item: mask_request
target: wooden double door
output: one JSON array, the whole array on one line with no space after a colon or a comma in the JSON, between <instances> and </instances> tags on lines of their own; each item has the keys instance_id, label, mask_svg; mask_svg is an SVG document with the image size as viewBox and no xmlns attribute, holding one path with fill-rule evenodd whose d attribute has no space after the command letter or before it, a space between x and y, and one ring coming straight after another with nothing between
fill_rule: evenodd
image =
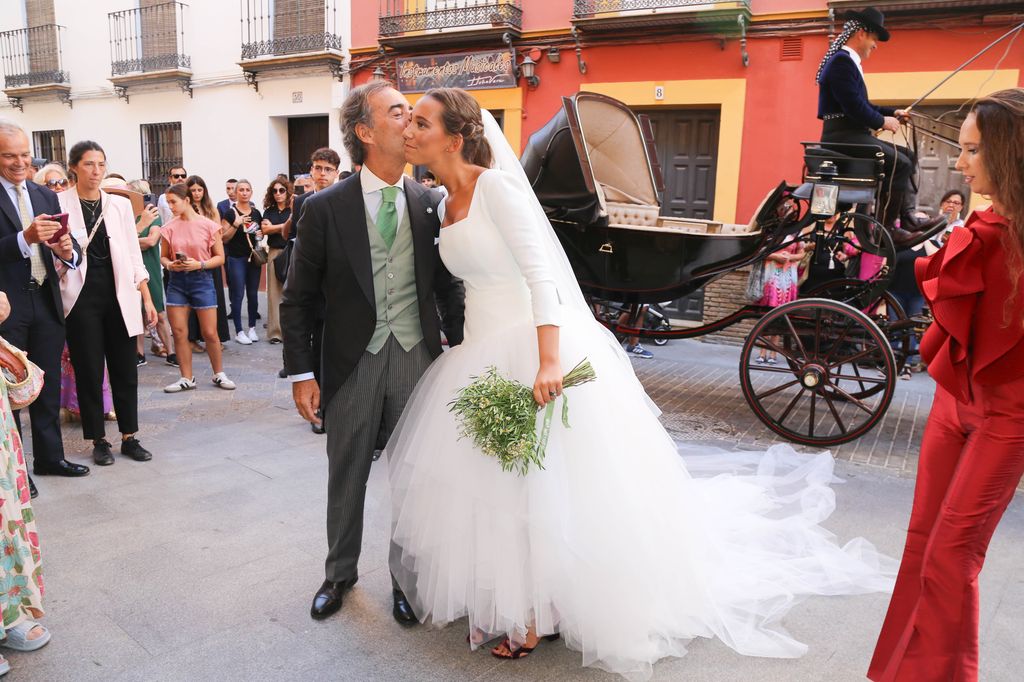
<instances>
[{"instance_id":1,"label":"wooden double door","mask_svg":"<svg viewBox=\"0 0 1024 682\"><path fill-rule=\"evenodd\" d=\"M665 188L661 200L661 215L701 219L713 218L720 120L720 111L716 109L656 109L637 111L648 117L652 124L657 158L662 170ZM700 291L672 302L666 307L670 317L683 320L703 321L704 292Z\"/></svg>"}]
</instances>

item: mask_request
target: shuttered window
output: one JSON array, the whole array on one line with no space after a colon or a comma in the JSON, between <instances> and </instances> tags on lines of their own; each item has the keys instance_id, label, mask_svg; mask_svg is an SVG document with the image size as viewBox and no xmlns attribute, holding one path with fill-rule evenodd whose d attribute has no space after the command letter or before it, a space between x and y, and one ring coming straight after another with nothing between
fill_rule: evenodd
<instances>
[{"instance_id":1,"label":"shuttered window","mask_svg":"<svg viewBox=\"0 0 1024 682\"><path fill-rule=\"evenodd\" d=\"M154 194L162 194L168 187L168 176L170 169L183 165L181 122L166 122L164 123L144 124L140 126L143 177L148 181Z\"/></svg>"}]
</instances>

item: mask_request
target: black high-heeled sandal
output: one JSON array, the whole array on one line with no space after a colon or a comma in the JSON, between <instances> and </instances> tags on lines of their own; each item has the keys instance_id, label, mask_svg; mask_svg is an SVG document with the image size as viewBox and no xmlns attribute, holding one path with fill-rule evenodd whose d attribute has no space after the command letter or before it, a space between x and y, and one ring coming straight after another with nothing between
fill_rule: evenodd
<instances>
[{"instance_id":1,"label":"black high-heeled sandal","mask_svg":"<svg viewBox=\"0 0 1024 682\"><path fill-rule=\"evenodd\" d=\"M504 647L509 651L509 655L498 654L495 647L491 652L494 657L505 660L517 660L527 656L534 651L536 647L542 641L557 641L560 637L560 633L555 633L538 638L537 644L532 647L520 647L516 649L512 648L510 639L507 636L503 641Z\"/></svg>"}]
</instances>

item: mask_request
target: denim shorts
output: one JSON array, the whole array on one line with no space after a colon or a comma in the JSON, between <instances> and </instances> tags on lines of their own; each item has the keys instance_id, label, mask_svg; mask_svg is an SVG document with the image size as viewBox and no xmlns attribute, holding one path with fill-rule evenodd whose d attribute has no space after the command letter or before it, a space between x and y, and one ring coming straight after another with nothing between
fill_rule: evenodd
<instances>
[{"instance_id":1,"label":"denim shorts","mask_svg":"<svg viewBox=\"0 0 1024 682\"><path fill-rule=\"evenodd\" d=\"M210 271L198 270L187 272L171 272L167 293L166 306L188 306L195 310L217 308L216 290Z\"/></svg>"}]
</instances>

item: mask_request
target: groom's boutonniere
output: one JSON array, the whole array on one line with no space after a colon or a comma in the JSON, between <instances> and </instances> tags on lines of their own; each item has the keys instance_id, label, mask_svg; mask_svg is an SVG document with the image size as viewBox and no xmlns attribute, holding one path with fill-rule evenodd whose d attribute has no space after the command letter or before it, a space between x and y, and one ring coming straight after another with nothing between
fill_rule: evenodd
<instances>
[{"instance_id":1,"label":"groom's boutonniere","mask_svg":"<svg viewBox=\"0 0 1024 682\"><path fill-rule=\"evenodd\" d=\"M426 213L428 214L432 214L433 212L433 208L428 206L427 208L426 206Z\"/></svg>"}]
</instances>

